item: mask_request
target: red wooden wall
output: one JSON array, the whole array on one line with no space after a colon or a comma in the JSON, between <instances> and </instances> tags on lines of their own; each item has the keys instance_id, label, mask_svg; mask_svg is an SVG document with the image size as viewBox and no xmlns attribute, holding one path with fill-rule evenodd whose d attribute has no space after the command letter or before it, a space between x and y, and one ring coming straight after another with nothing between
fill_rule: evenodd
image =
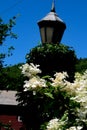
<instances>
[{"instance_id":1,"label":"red wooden wall","mask_svg":"<svg viewBox=\"0 0 87 130\"><path fill-rule=\"evenodd\" d=\"M14 115L13 116L11 115L0 115L0 122L2 122L4 124L11 124L11 127L15 130L25 130L24 126L23 125L22 121L18 120L18 117ZM0 130L5 130L2 126Z\"/></svg>"}]
</instances>

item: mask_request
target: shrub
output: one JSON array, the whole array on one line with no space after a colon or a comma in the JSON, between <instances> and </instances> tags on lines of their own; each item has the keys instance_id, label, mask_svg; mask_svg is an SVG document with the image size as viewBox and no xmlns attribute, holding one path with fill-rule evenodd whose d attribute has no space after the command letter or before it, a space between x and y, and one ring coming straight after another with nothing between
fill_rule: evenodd
<instances>
[{"instance_id":1,"label":"shrub","mask_svg":"<svg viewBox=\"0 0 87 130\"><path fill-rule=\"evenodd\" d=\"M42 70L41 76L48 75L52 76L55 72L61 72L65 71L67 72L69 76L69 80L72 81L73 81L74 77L75 69L76 60L77 60L74 50L70 47L66 46L62 44L58 44L60 45L56 44L55 45L53 44L43 44L45 45L40 45L32 49L29 54L26 55L27 63L31 63L38 64L40 65L40 69Z\"/></svg>"},{"instance_id":2,"label":"shrub","mask_svg":"<svg viewBox=\"0 0 87 130\"><path fill-rule=\"evenodd\" d=\"M76 130L87 129L87 118L86 120L87 114L87 71L82 75L78 73L75 74L75 79L73 83L70 82L65 79L68 77L68 76L66 72L56 72L56 73L53 78L49 76L41 77L37 74L41 73L41 71L38 67L40 66L38 65L34 65L33 63L27 64L27 62L24 66L23 64L21 68L22 69L22 73L26 78L27 76L27 80L24 81L23 89L23 93L18 93L19 106L20 105L24 106L25 110L22 114L23 118L23 120L26 125L27 130L52 130Z\"/></svg>"}]
</instances>

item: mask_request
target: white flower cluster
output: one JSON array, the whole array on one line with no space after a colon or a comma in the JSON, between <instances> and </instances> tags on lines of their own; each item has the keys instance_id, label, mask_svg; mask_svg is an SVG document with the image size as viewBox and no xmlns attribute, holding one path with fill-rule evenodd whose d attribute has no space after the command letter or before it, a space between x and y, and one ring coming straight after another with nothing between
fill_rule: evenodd
<instances>
[{"instance_id":1,"label":"white flower cluster","mask_svg":"<svg viewBox=\"0 0 87 130\"><path fill-rule=\"evenodd\" d=\"M25 83L23 87L24 87L24 91L32 90L43 87L46 87L46 81L38 76L37 75L37 74L42 72L41 71L38 67L39 67L39 65L35 65L32 63L30 63L30 65L26 63L27 64L22 65L21 70L22 68L22 75L23 73L25 77L26 76L30 79L23 82Z\"/></svg>"},{"instance_id":2,"label":"white flower cluster","mask_svg":"<svg viewBox=\"0 0 87 130\"><path fill-rule=\"evenodd\" d=\"M50 120L47 126L47 130L61 130L61 126L65 125L64 124L64 121L62 121L56 118L55 118L51 120Z\"/></svg>"},{"instance_id":3,"label":"white flower cluster","mask_svg":"<svg viewBox=\"0 0 87 130\"><path fill-rule=\"evenodd\" d=\"M83 128L80 126L75 127L77 126L75 126L73 126L68 129L65 130L81 130Z\"/></svg>"},{"instance_id":4,"label":"white flower cluster","mask_svg":"<svg viewBox=\"0 0 87 130\"><path fill-rule=\"evenodd\" d=\"M50 120L47 126L47 129L45 130L62 130L65 123L66 123L66 119L65 121L62 121L56 118L55 118L51 120ZM80 130L84 127L80 126L75 127L77 126L73 126L65 130Z\"/></svg>"},{"instance_id":5,"label":"white flower cluster","mask_svg":"<svg viewBox=\"0 0 87 130\"><path fill-rule=\"evenodd\" d=\"M54 75L55 78L51 78L52 84L52 86L56 86L54 87L59 86L64 86L64 85L66 81L66 79L65 81L66 77L68 77L67 73L65 72L62 73L60 72L55 74Z\"/></svg>"},{"instance_id":6,"label":"white flower cluster","mask_svg":"<svg viewBox=\"0 0 87 130\"><path fill-rule=\"evenodd\" d=\"M51 80L50 84L55 88L60 87L61 91L66 91L69 95L70 93L71 98L70 99L75 101L79 103L80 103L80 108L77 108L76 112L77 112L78 119L77 119L79 123L79 120L84 122L87 123L87 118L86 120L87 114L87 71L84 71L86 72L82 75L78 73L76 73L74 82L72 83L71 83L65 79L67 78L65 77L69 77L68 76L66 72L61 73L57 73L53 76L56 78L51 78ZM46 81L47 82L45 79L41 78L36 74L41 73L41 70L37 67L39 67L39 65L35 65L32 63L30 64L28 64L22 65L21 70L22 68L22 74L23 74L29 78L29 80L23 82L25 83L24 86L24 91L32 90L36 90L35 91L39 88L47 87ZM56 119L52 119L49 123L47 127L47 130L62 130L60 129L59 129L63 122L59 122L61 121L59 120L55 118ZM66 130L80 130L81 128L80 126L76 127L73 126Z\"/></svg>"},{"instance_id":7,"label":"white flower cluster","mask_svg":"<svg viewBox=\"0 0 87 130\"><path fill-rule=\"evenodd\" d=\"M80 103L80 110L78 107L77 112L79 119L87 123L87 118L86 120L87 116L87 71L84 71L86 72L82 75L78 74L79 75L78 78L75 79L74 86L78 85L77 86L77 87L75 91L75 93L76 93L74 97L71 98L71 99L76 101L76 102Z\"/></svg>"},{"instance_id":8,"label":"white flower cluster","mask_svg":"<svg viewBox=\"0 0 87 130\"><path fill-rule=\"evenodd\" d=\"M30 78L27 82L27 80L23 82L25 83L24 86L24 91L27 91L31 89L32 90L38 89L39 88L46 87L46 81L45 80L38 77L34 77Z\"/></svg>"},{"instance_id":9,"label":"white flower cluster","mask_svg":"<svg viewBox=\"0 0 87 130\"><path fill-rule=\"evenodd\" d=\"M23 65L19 68L22 69L22 74L23 74L28 77L30 78L37 75L37 74L42 72L41 71L38 67L39 67L39 65L35 65L32 63L30 63L30 65L27 63Z\"/></svg>"},{"instance_id":10,"label":"white flower cluster","mask_svg":"<svg viewBox=\"0 0 87 130\"><path fill-rule=\"evenodd\" d=\"M87 122L87 118L86 120L87 114L87 71L85 71L85 73L83 75L78 73L75 74L75 79L73 83L70 82L66 80L67 75L68 74L64 72L62 73L56 73L55 75L55 79L52 79L53 83L52 81L52 85L57 87L61 87L61 91L65 91L69 94L71 95L71 100L73 100L79 103L80 103L80 108L77 108L77 114L80 120L85 121L83 122Z\"/></svg>"}]
</instances>

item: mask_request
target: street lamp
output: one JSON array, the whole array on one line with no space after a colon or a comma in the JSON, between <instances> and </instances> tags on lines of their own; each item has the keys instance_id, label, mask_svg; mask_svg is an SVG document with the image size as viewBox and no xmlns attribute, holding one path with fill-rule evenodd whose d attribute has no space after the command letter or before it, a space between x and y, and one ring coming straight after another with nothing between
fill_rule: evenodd
<instances>
[{"instance_id":1,"label":"street lamp","mask_svg":"<svg viewBox=\"0 0 87 130\"><path fill-rule=\"evenodd\" d=\"M62 20L63 19L60 19L56 13L55 8L54 1L52 4L52 8L49 14L48 14L42 19L38 22L38 24L40 31L41 39L42 43L55 43L53 44L57 43L60 43L61 40L65 29L66 29L66 25L65 24Z\"/></svg>"}]
</instances>

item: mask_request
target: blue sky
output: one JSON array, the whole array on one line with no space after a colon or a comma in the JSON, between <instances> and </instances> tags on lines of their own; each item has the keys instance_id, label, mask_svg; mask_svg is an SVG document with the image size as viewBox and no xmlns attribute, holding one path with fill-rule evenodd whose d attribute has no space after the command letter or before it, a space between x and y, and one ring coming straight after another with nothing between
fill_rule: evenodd
<instances>
[{"instance_id":1,"label":"blue sky","mask_svg":"<svg viewBox=\"0 0 87 130\"><path fill-rule=\"evenodd\" d=\"M0 16L5 22L9 22L7 21L14 16L18 15L15 26L12 31L18 35L18 39L7 39L2 48L0 45L0 51L6 51L6 47L12 45L16 48L15 49L13 52L13 56L5 60L5 63L10 64L15 64L23 62L25 62L25 56L33 47L37 46L40 41L41 41L38 27L37 22L47 14L49 13L51 8L52 2L52 0L0 0ZM81 1L83 0L55 0L55 4L56 12L61 19L65 22L67 27L64 33L61 43L62 43L71 47L73 47L78 58L87 58L87 0Z\"/></svg>"}]
</instances>

